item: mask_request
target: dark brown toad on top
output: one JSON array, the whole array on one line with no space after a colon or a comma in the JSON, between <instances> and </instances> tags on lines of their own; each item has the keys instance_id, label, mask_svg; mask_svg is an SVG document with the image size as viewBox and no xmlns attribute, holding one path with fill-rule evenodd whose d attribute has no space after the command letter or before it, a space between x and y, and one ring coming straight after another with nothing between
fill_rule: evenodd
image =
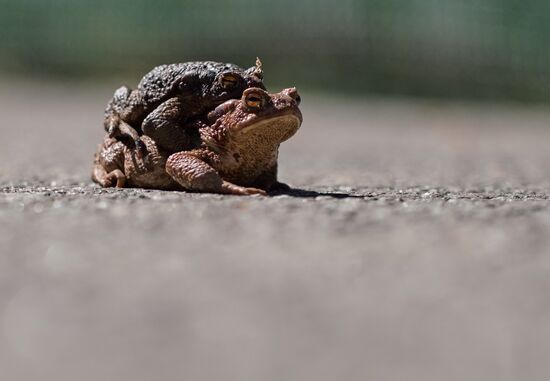
<instances>
[{"instance_id":1,"label":"dark brown toad on top","mask_svg":"<svg viewBox=\"0 0 550 381\"><path fill-rule=\"evenodd\" d=\"M189 137L186 133L185 126L188 119L205 113L227 100L240 98L244 90L250 87L265 88L262 82L263 76L260 62L258 58L255 66L245 70L234 64L209 61L190 62L158 66L145 75L134 91L125 86L117 89L108 105L105 114L104 127L110 137L134 141L140 149L140 135L144 134L154 139L159 147L174 152L188 147Z\"/></svg>"},{"instance_id":2,"label":"dark brown toad on top","mask_svg":"<svg viewBox=\"0 0 550 381\"><path fill-rule=\"evenodd\" d=\"M125 186L164 189L182 189L191 191L236 194L240 195L261 194L273 189L287 187L277 181L277 167L279 144L294 135L301 125L302 117L299 107L300 98L295 88L289 88L273 95L260 88L250 88L245 90L241 99L227 101L208 114L208 118L197 127L199 133L192 149L172 154L162 149L149 137L144 136L143 141L149 153L145 158L137 157L134 146L106 137L95 157L92 179L104 187L114 186L121 187Z\"/></svg>"}]
</instances>

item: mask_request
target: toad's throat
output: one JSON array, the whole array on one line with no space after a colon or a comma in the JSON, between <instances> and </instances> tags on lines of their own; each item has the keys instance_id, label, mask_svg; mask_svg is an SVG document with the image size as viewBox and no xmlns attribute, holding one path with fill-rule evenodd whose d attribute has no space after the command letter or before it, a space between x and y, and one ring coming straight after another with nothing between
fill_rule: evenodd
<instances>
[{"instance_id":1,"label":"toad's throat","mask_svg":"<svg viewBox=\"0 0 550 381\"><path fill-rule=\"evenodd\" d=\"M238 131L229 150L232 159L228 162L226 162L227 166L222 170L223 174L231 181L241 184L252 184L258 176L277 165L278 149L281 142L291 137L296 132L300 125L301 121L300 116L292 113L281 116L272 117L249 125Z\"/></svg>"}]
</instances>

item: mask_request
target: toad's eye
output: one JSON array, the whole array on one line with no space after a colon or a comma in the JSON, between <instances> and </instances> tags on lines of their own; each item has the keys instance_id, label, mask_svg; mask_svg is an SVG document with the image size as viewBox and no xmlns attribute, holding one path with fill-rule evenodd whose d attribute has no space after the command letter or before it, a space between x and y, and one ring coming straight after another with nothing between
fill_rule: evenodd
<instances>
[{"instance_id":1,"label":"toad's eye","mask_svg":"<svg viewBox=\"0 0 550 381\"><path fill-rule=\"evenodd\" d=\"M237 77L233 74L224 74L221 79L222 86L225 88L230 88L234 87L237 83L238 81Z\"/></svg>"},{"instance_id":2,"label":"toad's eye","mask_svg":"<svg viewBox=\"0 0 550 381\"><path fill-rule=\"evenodd\" d=\"M258 109L261 108L263 102L263 98L258 96L255 94L251 94L246 97L246 105L250 108L254 109Z\"/></svg>"}]
</instances>

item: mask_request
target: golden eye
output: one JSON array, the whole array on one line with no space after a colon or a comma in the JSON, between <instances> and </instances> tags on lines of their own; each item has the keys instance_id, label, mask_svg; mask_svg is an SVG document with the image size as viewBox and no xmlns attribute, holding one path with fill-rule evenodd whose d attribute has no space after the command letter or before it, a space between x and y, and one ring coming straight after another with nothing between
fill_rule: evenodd
<instances>
[{"instance_id":1,"label":"golden eye","mask_svg":"<svg viewBox=\"0 0 550 381\"><path fill-rule=\"evenodd\" d=\"M248 107L257 109L261 107L262 105L263 99L260 97L254 94L250 94L250 95L246 97L246 104Z\"/></svg>"},{"instance_id":2,"label":"golden eye","mask_svg":"<svg viewBox=\"0 0 550 381\"><path fill-rule=\"evenodd\" d=\"M237 79L233 74L226 74L222 77L221 82L223 87L225 88L229 88L234 87L237 83L238 80Z\"/></svg>"}]
</instances>

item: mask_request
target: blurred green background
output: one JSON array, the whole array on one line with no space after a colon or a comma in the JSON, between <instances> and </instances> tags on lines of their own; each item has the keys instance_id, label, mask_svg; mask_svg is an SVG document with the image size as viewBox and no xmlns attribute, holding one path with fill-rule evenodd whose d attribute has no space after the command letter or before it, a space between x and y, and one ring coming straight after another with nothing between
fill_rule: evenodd
<instances>
[{"instance_id":1,"label":"blurred green background","mask_svg":"<svg viewBox=\"0 0 550 381\"><path fill-rule=\"evenodd\" d=\"M72 80L78 79L97 80L118 78L134 86L144 73L157 64L208 59L233 62L243 66L252 66L257 55L263 60L267 84L271 86L296 85L303 89L331 92L377 94L543 101L550 99L550 2L546 0L346 0L285 0L269 1L163 0L0 0L0 76L49 77Z\"/></svg>"}]
</instances>

